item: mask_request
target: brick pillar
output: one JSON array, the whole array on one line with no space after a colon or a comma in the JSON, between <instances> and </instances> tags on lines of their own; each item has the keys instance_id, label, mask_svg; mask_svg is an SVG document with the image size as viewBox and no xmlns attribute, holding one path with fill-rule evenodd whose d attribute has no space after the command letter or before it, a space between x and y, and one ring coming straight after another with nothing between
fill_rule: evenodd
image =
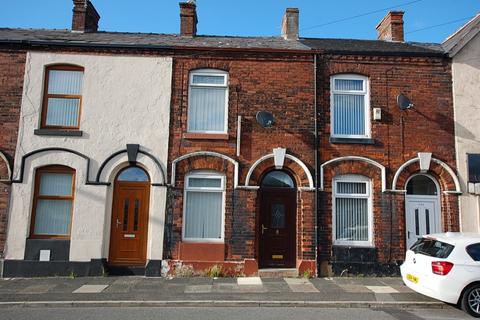
<instances>
[{"instance_id":1,"label":"brick pillar","mask_svg":"<svg viewBox=\"0 0 480 320\"><path fill-rule=\"evenodd\" d=\"M404 42L404 26L403 19L404 11L392 11L388 13L376 27L378 34L378 39L381 40L391 41Z\"/></svg>"},{"instance_id":2,"label":"brick pillar","mask_svg":"<svg viewBox=\"0 0 480 320\"><path fill-rule=\"evenodd\" d=\"M73 8L72 27L72 31L81 32L96 32L98 29L98 24L100 16L93 5L89 0L73 0L74 7Z\"/></svg>"},{"instance_id":3,"label":"brick pillar","mask_svg":"<svg viewBox=\"0 0 480 320\"><path fill-rule=\"evenodd\" d=\"M188 36L192 37L196 36L197 28L197 22L198 24L196 9L196 4L192 2L183 2L179 4L180 6L180 36Z\"/></svg>"}]
</instances>

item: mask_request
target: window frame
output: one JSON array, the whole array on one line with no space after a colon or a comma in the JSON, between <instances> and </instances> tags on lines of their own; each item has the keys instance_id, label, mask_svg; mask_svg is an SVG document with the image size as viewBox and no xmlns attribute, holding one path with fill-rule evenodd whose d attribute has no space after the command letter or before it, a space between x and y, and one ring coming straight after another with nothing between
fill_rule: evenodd
<instances>
[{"instance_id":1,"label":"window frame","mask_svg":"<svg viewBox=\"0 0 480 320\"><path fill-rule=\"evenodd\" d=\"M52 165L48 166L45 166L37 169L35 173L35 178L34 193L30 229L30 238L43 239L70 239L71 234L71 230L73 219L74 203L75 199L76 181L76 171L73 169L66 166L60 165ZM69 200L72 202L70 216L70 224L68 227L68 234L64 235L58 235L35 234L35 226L37 206L38 201L43 199L48 200ZM46 173L53 173L72 174L72 191L70 196L43 196L39 194L40 190L41 176Z\"/></svg>"},{"instance_id":2,"label":"window frame","mask_svg":"<svg viewBox=\"0 0 480 320\"><path fill-rule=\"evenodd\" d=\"M207 171L195 171L188 173L185 177L183 206L182 219L182 241L187 242L215 243L224 243L225 223L225 202L226 196L225 179L225 175L220 173ZM189 192L214 192L216 193L221 192L222 194L221 232L219 233L221 234L220 238L196 238L186 237L186 218L187 198ZM210 179L221 180L221 186L217 188L213 187L189 187L189 180L193 178Z\"/></svg>"},{"instance_id":3,"label":"window frame","mask_svg":"<svg viewBox=\"0 0 480 320\"><path fill-rule=\"evenodd\" d=\"M365 176L354 174L348 174L344 175L340 175L333 178L332 183L332 245L343 246L366 247L374 247L373 232L373 196L372 183L371 179ZM368 241L352 241L336 240L336 198L348 198L367 199L368 221ZM337 185L339 182L354 183L366 183L366 194L341 194L337 193Z\"/></svg>"},{"instance_id":4,"label":"window frame","mask_svg":"<svg viewBox=\"0 0 480 320\"><path fill-rule=\"evenodd\" d=\"M83 89L80 95L56 94L49 94L48 92L49 86L48 88L50 73L50 71L54 70L65 71L74 71L78 72L80 71L84 74L84 68L80 66L71 65L65 64L58 64L49 66L45 68L43 92L42 107L40 126L41 129L66 130L79 130L82 110L83 98ZM49 98L74 99L79 99L79 108L77 118L77 126L67 126L47 125L48 101ZM84 81L84 78L81 79Z\"/></svg>"},{"instance_id":5,"label":"window frame","mask_svg":"<svg viewBox=\"0 0 480 320\"><path fill-rule=\"evenodd\" d=\"M215 69L198 69L196 70L190 71L189 75L188 92L188 99L187 122L187 132L194 134L228 134L228 115L229 93L228 80L229 82L229 73L226 71ZM222 131L206 130L194 130L190 129L190 118L192 87L201 88L225 88L225 111L224 128ZM224 80L223 84L210 84L206 83L194 84L193 81L194 76L222 76Z\"/></svg>"},{"instance_id":6,"label":"window frame","mask_svg":"<svg viewBox=\"0 0 480 320\"><path fill-rule=\"evenodd\" d=\"M356 74L337 74L330 77L330 125L331 129L330 132L330 136L336 138L343 138L360 139L371 138L371 123L370 100L370 86L369 79L367 76ZM365 129L365 135L335 134L334 119L335 119L334 110L334 95L336 94L359 95L363 94L364 98ZM362 91L350 90L335 90L335 79L352 80L363 80L363 87Z\"/></svg>"},{"instance_id":7,"label":"window frame","mask_svg":"<svg viewBox=\"0 0 480 320\"><path fill-rule=\"evenodd\" d=\"M473 162L471 158L474 157L480 157L480 153L466 153L466 158L467 167L466 169L467 173L467 177L468 183L480 183L480 179L471 179L471 177L472 177L470 168L474 166L471 166L471 162Z\"/></svg>"}]
</instances>

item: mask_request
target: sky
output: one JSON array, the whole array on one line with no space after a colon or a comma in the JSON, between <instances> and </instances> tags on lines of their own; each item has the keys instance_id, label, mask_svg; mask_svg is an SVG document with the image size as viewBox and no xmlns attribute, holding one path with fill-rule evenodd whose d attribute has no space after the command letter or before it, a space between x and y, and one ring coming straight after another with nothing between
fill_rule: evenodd
<instances>
[{"instance_id":1,"label":"sky","mask_svg":"<svg viewBox=\"0 0 480 320\"><path fill-rule=\"evenodd\" d=\"M280 34L281 19L287 7L297 7L300 11L300 37L376 39L375 27L389 10L405 10L405 41L434 42L441 42L480 11L480 0L320 0L197 0L198 34L209 35L276 36ZM179 0L91 0L101 16L99 30L108 31L158 33L179 33ZM67 29L71 28L72 0L1 0L2 4L0 8L0 27L22 28Z\"/></svg>"}]
</instances>

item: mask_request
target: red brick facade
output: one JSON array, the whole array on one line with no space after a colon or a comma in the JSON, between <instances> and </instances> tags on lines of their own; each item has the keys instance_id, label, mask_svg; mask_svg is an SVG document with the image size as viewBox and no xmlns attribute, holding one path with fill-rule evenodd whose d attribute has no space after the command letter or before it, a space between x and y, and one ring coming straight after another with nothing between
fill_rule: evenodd
<instances>
[{"instance_id":1,"label":"red brick facade","mask_svg":"<svg viewBox=\"0 0 480 320\"><path fill-rule=\"evenodd\" d=\"M219 264L228 269L232 262L237 264L237 271L253 275L258 267L258 226L259 204L258 190L244 189L247 173L256 160L271 153L273 148L282 147L287 149L287 153L296 157L306 164L312 176L314 171L314 102L313 55L275 54L253 54L231 53L219 56L197 54L193 57L188 55L176 58L174 62L170 134L169 165L180 156L199 151L217 152L239 162L238 188L234 188L235 165L230 161L212 156L194 156L176 163L175 187L171 189L170 204L167 213L167 225L165 246L166 258L192 265L206 267L201 262L209 261L210 265ZM182 230L184 178L188 172L201 169L213 170L226 174L225 227L225 242L223 246L208 244L190 244L182 241ZM204 139L204 135L187 134L188 82L190 72L197 69L216 69L228 72L228 137L224 136L213 139ZM314 223L314 191L297 191L297 264L315 269L315 264L306 266L304 260L315 262ZM308 186L308 179L305 172L296 162L286 159L283 167L295 178L297 186ZM263 174L274 167L273 159L267 159L259 164L253 172L248 186L257 186ZM276 123L272 128L262 128L255 120L256 113L262 110L272 111ZM236 157L237 125L237 116L242 116L240 156ZM206 249L215 252L208 255L202 254ZM196 255L192 253L195 245L198 249Z\"/></svg>"},{"instance_id":2,"label":"red brick facade","mask_svg":"<svg viewBox=\"0 0 480 320\"><path fill-rule=\"evenodd\" d=\"M0 180L9 180L7 164L12 167L16 147L19 121L20 109L24 76L26 54L25 51L13 50L2 50L0 53L0 150L5 156L9 163L6 164L0 156ZM0 182L0 257L2 257L6 238L9 196L10 192L10 184L6 182Z\"/></svg>"},{"instance_id":3,"label":"red brick facade","mask_svg":"<svg viewBox=\"0 0 480 320\"><path fill-rule=\"evenodd\" d=\"M391 189L395 173L406 161L416 157L418 152L432 152L432 157L442 161L455 171L453 106L452 97L450 62L442 58L355 56L324 55L319 57L317 84L318 91L319 125L321 138L319 152L320 164L338 157L353 156L361 156L375 161L386 167L386 189ZM333 262L334 272L338 273L344 270L355 271L356 266L372 267L369 263L374 263L378 266L384 265L386 269L380 267L373 272L385 273L398 262L404 259L405 249L405 195L401 192L382 192L380 168L362 161L338 161L324 167L324 191L320 192L319 221L319 245L318 250L319 260L323 265L323 273L328 271L327 263ZM359 254L355 253L356 248L332 248L332 177L341 174L358 174L371 178L373 186L374 253L366 259L366 253L358 248ZM370 91L370 109L382 108L382 120L371 120L371 136L375 141L375 145L357 144L330 144L330 76L342 73L357 74L368 76ZM459 231L457 194L443 192L455 190L453 178L443 167L432 161L428 173L438 181L441 190L440 195L443 231ZM407 180L412 174L420 172L418 161L402 170L395 189L405 190ZM401 93L407 95L414 103L414 108L402 111L397 105L396 98Z\"/></svg>"}]
</instances>

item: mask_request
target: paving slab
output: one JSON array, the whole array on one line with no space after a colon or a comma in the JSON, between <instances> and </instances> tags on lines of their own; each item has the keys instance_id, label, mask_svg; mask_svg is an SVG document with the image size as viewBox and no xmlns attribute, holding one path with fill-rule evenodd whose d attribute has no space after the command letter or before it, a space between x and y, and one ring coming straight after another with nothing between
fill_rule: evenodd
<instances>
[{"instance_id":1,"label":"paving slab","mask_svg":"<svg viewBox=\"0 0 480 320\"><path fill-rule=\"evenodd\" d=\"M339 287L343 289L343 291L344 291L348 293L371 293L371 290L367 289L365 286L357 284L338 284Z\"/></svg>"},{"instance_id":2,"label":"paving slab","mask_svg":"<svg viewBox=\"0 0 480 320\"><path fill-rule=\"evenodd\" d=\"M107 285L84 285L74 291L72 292L75 293L99 293L106 289L109 286Z\"/></svg>"},{"instance_id":3,"label":"paving slab","mask_svg":"<svg viewBox=\"0 0 480 320\"><path fill-rule=\"evenodd\" d=\"M185 288L184 292L187 293L211 293L212 291L212 285L187 285Z\"/></svg>"},{"instance_id":4,"label":"paving slab","mask_svg":"<svg viewBox=\"0 0 480 320\"><path fill-rule=\"evenodd\" d=\"M238 284L236 283L215 283L212 288L212 291L215 292L222 293L226 293L239 292L240 290L240 288Z\"/></svg>"},{"instance_id":5,"label":"paving slab","mask_svg":"<svg viewBox=\"0 0 480 320\"><path fill-rule=\"evenodd\" d=\"M399 291L389 286L366 286L366 288L375 293L377 293L382 294L380 293L386 294L395 293L399 293Z\"/></svg>"},{"instance_id":6,"label":"paving slab","mask_svg":"<svg viewBox=\"0 0 480 320\"><path fill-rule=\"evenodd\" d=\"M18 291L19 294L43 294L48 292L52 289L53 289L58 285L54 284L36 284L29 286Z\"/></svg>"},{"instance_id":7,"label":"paving slab","mask_svg":"<svg viewBox=\"0 0 480 320\"><path fill-rule=\"evenodd\" d=\"M288 285L292 292L304 292L306 293L319 292L319 291L308 279L304 278L284 278L285 281Z\"/></svg>"},{"instance_id":8,"label":"paving slab","mask_svg":"<svg viewBox=\"0 0 480 320\"><path fill-rule=\"evenodd\" d=\"M245 285L247 286L258 285L262 285L262 281L260 277L239 277L241 278L237 278L237 284L241 286Z\"/></svg>"}]
</instances>

